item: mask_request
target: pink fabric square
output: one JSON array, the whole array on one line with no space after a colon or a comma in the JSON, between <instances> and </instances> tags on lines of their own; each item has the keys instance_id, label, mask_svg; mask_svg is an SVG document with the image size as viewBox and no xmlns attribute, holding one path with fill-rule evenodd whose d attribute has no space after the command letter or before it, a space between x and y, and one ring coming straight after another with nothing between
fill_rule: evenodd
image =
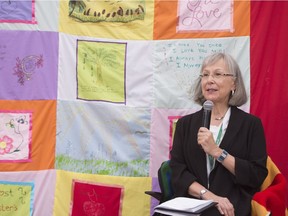
<instances>
[{"instance_id":1,"label":"pink fabric square","mask_svg":"<svg viewBox=\"0 0 288 216\"><path fill-rule=\"evenodd\" d=\"M123 195L123 187L116 185L107 185L89 182L81 182L73 179L72 193L71 210L71 216L102 216L106 215L121 216L121 210Z\"/></svg>"},{"instance_id":2,"label":"pink fabric square","mask_svg":"<svg viewBox=\"0 0 288 216\"><path fill-rule=\"evenodd\" d=\"M0 162L26 162L31 161L31 154L32 120L32 111L10 111L0 110L0 123L1 121L0 128Z\"/></svg>"},{"instance_id":3,"label":"pink fabric square","mask_svg":"<svg viewBox=\"0 0 288 216\"><path fill-rule=\"evenodd\" d=\"M172 149L173 142L174 132L176 128L176 124L179 118L181 118L181 116L168 116L170 126L169 129L169 160L170 158L170 152Z\"/></svg>"}]
</instances>

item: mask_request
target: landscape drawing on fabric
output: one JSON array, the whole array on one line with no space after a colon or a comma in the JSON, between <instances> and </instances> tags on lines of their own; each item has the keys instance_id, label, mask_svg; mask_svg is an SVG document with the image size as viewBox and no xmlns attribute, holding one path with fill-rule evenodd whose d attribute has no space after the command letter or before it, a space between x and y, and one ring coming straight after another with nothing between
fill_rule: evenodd
<instances>
[{"instance_id":1,"label":"landscape drawing on fabric","mask_svg":"<svg viewBox=\"0 0 288 216\"><path fill-rule=\"evenodd\" d=\"M144 108L113 107L101 104L92 104L88 102L77 102L58 101L57 120L56 155L56 168L70 171L97 174L128 176L149 176L149 159L150 149L149 145L150 137L150 109Z\"/></svg>"},{"instance_id":2,"label":"landscape drawing on fabric","mask_svg":"<svg viewBox=\"0 0 288 216\"><path fill-rule=\"evenodd\" d=\"M92 23L99 22L121 22L125 23L130 22L136 20L144 20L145 16L145 0L127 1L121 0L115 1L117 0L98 1L80 0L69 0L69 16L77 21L84 22L94 22Z\"/></svg>"}]
</instances>

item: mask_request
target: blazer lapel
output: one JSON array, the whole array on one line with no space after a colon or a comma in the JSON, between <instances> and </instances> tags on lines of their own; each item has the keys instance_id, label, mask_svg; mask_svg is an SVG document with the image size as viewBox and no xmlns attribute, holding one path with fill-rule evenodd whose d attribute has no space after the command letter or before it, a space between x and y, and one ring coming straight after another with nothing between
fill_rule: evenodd
<instances>
[{"instance_id":1,"label":"blazer lapel","mask_svg":"<svg viewBox=\"0 0 288 216\"><path fill-rule=\"evenodd\" d=\"M220 144L220 147L224 149L229 149L229 146L232 145L233 145L233 137L235 137L237 133L241 128L241 123L242 119L237 117L238 110L239 109L235 107L231 107L231 114L227 128L223 138Z\"/></svg>"}]
</instances>

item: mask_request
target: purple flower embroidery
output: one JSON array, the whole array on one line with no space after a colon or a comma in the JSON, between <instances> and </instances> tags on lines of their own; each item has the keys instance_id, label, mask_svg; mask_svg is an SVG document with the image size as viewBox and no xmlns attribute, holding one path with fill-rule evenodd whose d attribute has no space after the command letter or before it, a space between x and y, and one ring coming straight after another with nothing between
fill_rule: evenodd
<instances>
[{"instance_id":1,"label":"purple flower embroidery","mask_svg":"<svg viewBox=\"0 0 288 216\"><path fill-rule=\"evenodd\" d=\"M43 67L44 62L43 57L41 54L40 56L34 55L29 55L31 56L26 56L26 57L22 59L18 58L16 60L16 65L14 68L14 72L13 74L18 76L18 83L21 83L19 84L24 85L25 81L31 79L33 74L37 71L35 70Z\"/></svg>"}]
</instances>

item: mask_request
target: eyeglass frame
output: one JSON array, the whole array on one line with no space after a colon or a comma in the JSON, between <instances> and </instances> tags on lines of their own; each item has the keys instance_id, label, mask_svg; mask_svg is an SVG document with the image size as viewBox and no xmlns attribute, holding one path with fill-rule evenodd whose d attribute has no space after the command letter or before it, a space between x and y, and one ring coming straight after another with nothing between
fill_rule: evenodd
<instances>
[{"instance_id":1,"label":"eyeglass frame","mask_svg":"<svg viewBox=\"0 0 288 216\"><path fill-rule=\"evenodd\" d=\"M223 77L227 77L229 76L237 78L236 77L234 74L226 73L220 73L218 72L214 74L201 74L198 76L202 79L208 79L209 76L212 76L213 79L219 79Z\"/></svg>"}]
</instances>

